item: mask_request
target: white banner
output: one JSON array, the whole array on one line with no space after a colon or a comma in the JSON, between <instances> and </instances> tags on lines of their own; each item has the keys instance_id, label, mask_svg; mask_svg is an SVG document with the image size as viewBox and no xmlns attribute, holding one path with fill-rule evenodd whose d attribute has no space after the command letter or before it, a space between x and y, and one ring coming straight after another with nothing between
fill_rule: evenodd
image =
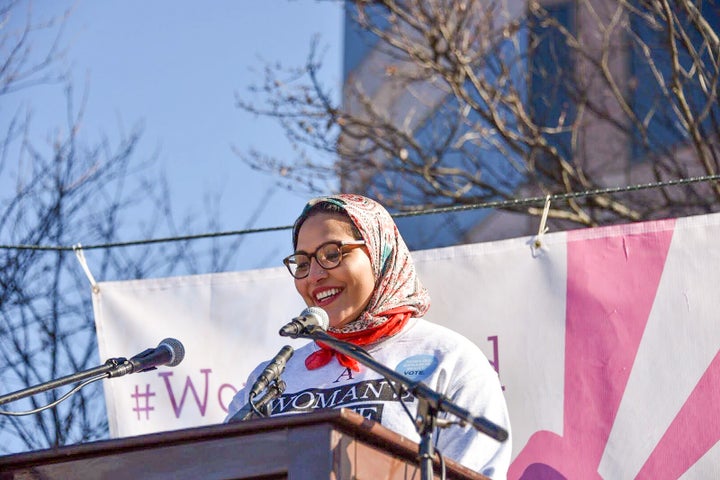
<instances>
[{"instance_id":1,"label":"white banner","mask_svg":"<svg viewBox=\"0 0 720 480\"><path fill-rule=\"evenodd\" d=\"M720 354L719 292L720 280L720 214L549 234L538 251L527 238L414 252L420 277L431 293L432 306L426 318L461 332L478 344L499 372L509 406L513 432L514 459L508 478L713 478L720 464ZM187 354L180 366L104 380L111 435L119 437L221 422L232 397L255 365L273 356L286 343L298 348L303 342L279 337L277 329L304 309L289 274L282 267L263 270L136 281L100 283L94 302L101 359L134 355L170 336L183 342Z\"/></svg>"}]
</instances>

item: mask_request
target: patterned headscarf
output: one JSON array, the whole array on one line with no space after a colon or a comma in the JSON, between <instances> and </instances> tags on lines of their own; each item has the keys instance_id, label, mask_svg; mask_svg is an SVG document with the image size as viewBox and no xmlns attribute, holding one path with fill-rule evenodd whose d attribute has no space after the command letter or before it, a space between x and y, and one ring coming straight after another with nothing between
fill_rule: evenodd
<instances>
[{"instance_id":1,"label":"patterned headscarf","mask_svg":"<svg viewBox=\"0 0 720 480\"><path fill-rule=\"evenodd\" d=\"M360 332L386 323L398 311L408 312L411 317L422 317L427 311L430 304L429 295L417 277L415 267L411 255L392 218L385 208L375 201L359 195L349 194L340 194L331 196L315 198L309 201L296 221L293 228L293 247L297 245L298 233L313 206L322 203L330 203L340 208L348 215L359 231L369 251L371 264L376 282L374 291L366 309L354 320L337 329L330 328L330 332L343 333Z\"/></svg>"}]
</instances>

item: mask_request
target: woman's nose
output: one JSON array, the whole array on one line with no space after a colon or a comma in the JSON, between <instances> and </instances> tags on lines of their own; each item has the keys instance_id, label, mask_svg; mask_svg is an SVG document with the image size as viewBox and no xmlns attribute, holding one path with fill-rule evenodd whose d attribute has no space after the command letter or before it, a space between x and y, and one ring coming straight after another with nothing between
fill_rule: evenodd
<instances>
[{"instance_id":1,"label":"woman's nose","mask_svg":"<svg viewBox=\"0 0 720 480\"><path fill-rule=\"evenodd\" d=\"M309 272L308 277L312 279L323 278L327 276L327 271L319 264L315 258L311 259Z\"/></svg>"}]
</instances>

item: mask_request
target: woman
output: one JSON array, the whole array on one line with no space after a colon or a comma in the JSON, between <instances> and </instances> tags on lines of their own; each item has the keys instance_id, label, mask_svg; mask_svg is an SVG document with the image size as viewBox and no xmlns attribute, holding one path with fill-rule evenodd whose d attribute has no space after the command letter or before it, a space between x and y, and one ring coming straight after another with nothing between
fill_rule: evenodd
<instances>
[{"instance_id":1,"label":"woman","mask_svg":"<svg viewBox=\"0 0 720 480\"><path fill-rule=\"evenodd\" d=\"M293 227L294 253L283 260L295 280L295 287L307 305L320 307L328 313L330 323L328 334L362 347L380 363L426 385L477 416L481 416L509 430L508 412L497 375L479 348L460 334L422 319L430 304L429 296L417 277L410 253L389 213L375 201L356 195L343 194L310 200ZM287 386L284 394L272 403L272 415L306 412L322 408L350 408L417 442L420 438L412 419L402 406L402 401L415 416L418 401L408 393L399 398L381 375L321 344L311 343L298 349L288 363L282 377ZM490 477L504 478L510 461L511 445L509 439L501 444L469 427L452 426L435 432L436 448L441 454ZM248 387L237 393L230 406L228 419L248 402ZM246 385L251 385L264 368L264 363L252 373Z\"/></svg>"}]
</instances>

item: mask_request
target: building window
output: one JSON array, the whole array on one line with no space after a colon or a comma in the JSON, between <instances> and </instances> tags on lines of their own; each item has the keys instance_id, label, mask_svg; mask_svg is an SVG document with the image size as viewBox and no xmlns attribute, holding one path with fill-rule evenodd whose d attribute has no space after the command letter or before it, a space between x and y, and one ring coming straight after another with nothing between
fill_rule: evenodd
<instances>
[{"instance_id":1,"label":"building window","mask_svg":"<svg viewBox=\"0 0 720 480\"><path fill-rule=\"evenodd\" d=\"M687 141L687 130L678 117L678 102L672 92L672 83L677 80L694 116L705 110L707 114L700 124L706 138L717 135L719 114L717 95L717 46L709 47L704 35L695 27L685 11L672 3L674 13L680 21L675 30L687 33L692 50L679 39L675 42L678 60L684 73L674 76L671 66L673 61L672 52L667 36L668 32L665 24L646 8L643 2L636 2L637 14L631 17L631 28L637 37L631 38L631 83L634 87L633 106L640 120L647 125L646 134L636 127L633 132L633 155L636 161L643 161L649 154L666 151ZM715 2L692 2L700 8L704 19L716 36L720 30L720 13ZM709 72L709 82L704 84L715 93L711 98L699 79L700 71Z\"/></svg>"}]
</instances>

